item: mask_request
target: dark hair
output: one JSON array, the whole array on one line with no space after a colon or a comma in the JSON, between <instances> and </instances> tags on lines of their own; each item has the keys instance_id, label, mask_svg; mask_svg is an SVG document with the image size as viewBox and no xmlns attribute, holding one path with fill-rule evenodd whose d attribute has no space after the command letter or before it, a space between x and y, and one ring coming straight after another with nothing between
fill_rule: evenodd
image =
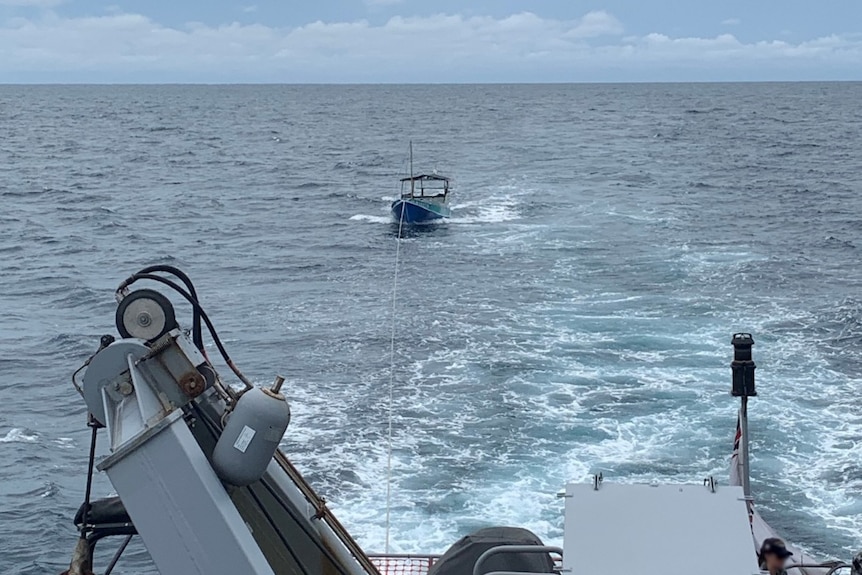
<instances>
[{"instance_id":1,"label":"dark hair","mask_svg":"<svg viewBox=\"0 0 862 575\"><path fill-rule=\"evenodd\" d=\"M778 538L766 538L763 542L760 549L757 554L758 558L758 563L761 570L765 570L766 566L766 559L765 555L769 552L773 552L773 547L779 546L784 549L785 545L782 539Z\"/></svg>"}]
</instances>

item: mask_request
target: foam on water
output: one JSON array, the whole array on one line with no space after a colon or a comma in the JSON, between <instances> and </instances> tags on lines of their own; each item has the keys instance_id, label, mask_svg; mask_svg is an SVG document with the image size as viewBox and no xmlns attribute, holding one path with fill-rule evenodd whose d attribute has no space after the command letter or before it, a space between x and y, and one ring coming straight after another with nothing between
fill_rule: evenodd
<instances>
[{"instance_id":1,"label":"foam on water","mask_svg":"<svg viewBox=\"0 0 862 575\"><path fill-rule=\"evenodd\" d=\"M18 428L14 428L9 430L4 437L0 437L0 443L34 443L39 440L39 436L35 433L26 431L26 430Z\"/></svg>"},{"instance_id":2,"label":"foam on water","mask_svg":"<svg viewBox=\"0 0 862 575\"><path fill-rule=\"evenodd\" d=\"M393 222L393 218L390 216L380 216L361 214L357 214L348 218L352 221L361 221L371 223L382 224L388 224Z\"/></svg>"},{"instance_id":3,"label":"foam on water","mask_svg":"<svg viewBox=\"0 0 862 575\"><path fill-rule=\"evenodd\" d=\"M489 197L472 200L455 202L452 206L453 216L448 221L458 224L497 223L515 220L520 217L518 208L519 200L517 195L494 194Z\"/></svg>"}]
</instances>

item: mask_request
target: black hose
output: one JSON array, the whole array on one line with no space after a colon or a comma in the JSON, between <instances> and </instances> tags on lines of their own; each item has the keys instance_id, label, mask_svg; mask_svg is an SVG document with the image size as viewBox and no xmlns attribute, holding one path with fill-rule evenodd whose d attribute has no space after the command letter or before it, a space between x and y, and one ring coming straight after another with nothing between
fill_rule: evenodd
<instances>
[{"instance_id":1,"label":"black hose","mask_svg":"<svg viewBox=\"0 0 862 575\"><path fill-rule=\"evenodd\" d=\"M247 389L253 388L253 384L248 379L238 368L231 359L223 345L212 322L195 297L174 282L161 276L147 273L136 273L122 283L118 291L120 291L137 280L144 279L155 281L163 284L169 287L184 297L194 308L203 320L207 327L219 352L227 365L242 382L246 385Z\"/></svg>"},{"instance_id":2,"label":"black hose","mask_svg":"<svg viewBox=\"0 0 862 575\"><path fill-rule=\"evenodd\" d=\"M194 301L198 301L197 293L193 283L186 273L173 266L167 265L152 265L144 268L124 282L118 290L119 291L123 289L134 281L134 277L140 274L149 274L153 272L160 272L172 274L183 282ZM202 335L201 317L199 309L193 306L193 315L192 338L195 345L202 351L204 351Z\"/></svg>"}]
</instances>

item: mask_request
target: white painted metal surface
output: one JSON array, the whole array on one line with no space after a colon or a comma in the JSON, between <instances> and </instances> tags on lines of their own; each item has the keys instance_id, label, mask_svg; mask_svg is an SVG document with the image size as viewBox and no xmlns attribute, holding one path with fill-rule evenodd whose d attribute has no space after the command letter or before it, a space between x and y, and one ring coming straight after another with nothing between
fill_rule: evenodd
<instances>
[{"instance_id":1,"label":"white painted metal surface","mask_svg":"<svg viewBox=\"0 0 862 575\"><path fill-rule=\"evenodd\" d=\"M123 381L115 391L111 384L101 387L108 430L112 438L112 454L100 463L98 469L106 471L161 575L212 575L216 574L273 575L273 571L184 420L178 408L166 414L163 405L136 366L133 357L128 357L129 381Z\"/></svg>"},{"instance_id":2,"label":"white painted metal surface","mask_svg":"<svg viewBox=\"0 0 862 575\"><path fill-rule=\"evenodd\" d=\"M570 575L583 575L618 571L633 575L751 575L759 573L751 529L741 487L718 486L715 492L701 485L629 485L602 483L597 491L592 484L569 484L566 489L564 548L563 565Z\"/></svg>"},{"instance_id":3,"label":"white painted metal surface","mask_svg":"<svg viewBox=\"0 0 862 575\"><path fill-rule=\"evenodd\" d=\"M251 533L179 414L176 410L158 426L152 428L126 450L120 450L102 463L161 574L166 575L212 575L217 574L274 575Z\"/></svg>"}]
</instances>

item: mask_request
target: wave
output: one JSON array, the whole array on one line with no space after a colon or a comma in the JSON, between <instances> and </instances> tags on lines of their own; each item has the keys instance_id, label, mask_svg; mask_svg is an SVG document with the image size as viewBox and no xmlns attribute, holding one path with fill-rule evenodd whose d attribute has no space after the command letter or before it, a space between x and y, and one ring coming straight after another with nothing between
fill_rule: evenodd
<instances>
[{"instance_id":1,"label":"wave","mask_svg":"<svg viewBox=\"0 0 862 575\"><path fill-rule=\"evenodd\" d=\"M34 432L30 432L21 428L11 428L4 437L0 437L0 443L36 443L39 439L39 435Z\"/></svg>"},{"instance_id":2,"label":"wave","mask_svg":"<svg viewBox=\"0 0 862 575\"><path fill-rule=\"evenodd\" d=\"M361 214L357 214L348 218L352 221L362 221L372 223L392 223L392 218L385 216L380 216Z\"/></svg>"}]
</instances>

